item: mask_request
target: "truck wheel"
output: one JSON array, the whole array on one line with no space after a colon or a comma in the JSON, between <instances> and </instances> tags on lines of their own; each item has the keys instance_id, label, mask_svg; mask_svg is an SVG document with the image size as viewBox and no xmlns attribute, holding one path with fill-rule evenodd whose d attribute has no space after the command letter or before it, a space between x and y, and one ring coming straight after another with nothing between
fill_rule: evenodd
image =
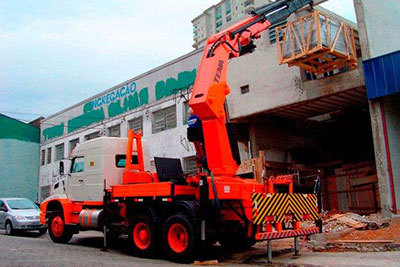
<instances>
[{"instance_id":1,"label":"truck wheel","mask_svg":"<svg viewBox=\"0 0 400 267\"><path fill-rule=\"evenodd\" d=\"M47 232L47 228L41 228L43 229L39 229L39 234L42 235L46 233Z\"/></svg>"},{"instance_id":2,"label":"truck wheel","mask_svg":"<svg viewBox=\"0 0 400 267\"><path fill-rule=\"evenodd\" d=\"M170 216L165 222L162 229L162 234L164 249L167 258L172 261L183 262L188 262L192 260L194 255L194 251L196 246L196 240L193 225L190 219L185 215L180 213L175 215Z\"/></svg>"},{"instance_id":3,"label":"truck wheel","mask_svg":"<svg viewBox=\"0 0 400 267\"><path fill-rule=\"evenodd\" d=\"M140 257L150 257L155 255L156 243L157 236L156 235L154 223L152 221L148 216L138 216L133 218L130 224L129 231L129 239L130 249L133 254Z\"/></svg>"},{"instance_id":4,"label":"truck wheel","mask_svg":"<svg viewBox=\"0 0 400 267\"><path fill-rule=\"evenodd\" d=\"M49 229L49 234L54 243L68 243L74 234L72 232L65 224L64 218L61 212L53 212L51 216L50 217L48 231Z\"/></svg>"},{"instance_id":5,"label":"truck wheel","mask_svg":"<svg viewBox=\"0 0 400 267\"><path fill-rule=\"evenodd\" d=\"M5 229L6 235L14 235L15 233L15 231L13 227L11 222L9 221L7 221L5 225Z\"/></svg>"},{"instance_id":6,"label":"truck wheel","mask_svg":"<svg viewBox=\"0 0 400 267\"><path fill-rule=\"evenodd\" d=\"M220 237L218 241L221 245L223 247L229 251L241 251L246 250L250 248L256 243L254 238L247 237L247 235L245 234L232 234L232 235Z\"/></svg>"}]
</instances>

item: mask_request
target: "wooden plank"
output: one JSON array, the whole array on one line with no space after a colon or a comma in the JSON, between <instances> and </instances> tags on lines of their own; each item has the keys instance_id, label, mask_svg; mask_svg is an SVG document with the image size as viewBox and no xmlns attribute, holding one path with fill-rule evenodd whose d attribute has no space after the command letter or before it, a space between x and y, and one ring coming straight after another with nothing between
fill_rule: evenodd
<instances>
[{"instance_id":1,"label":"wooden plank","mask_svg":"<svg viewBox=\"0 0 400 267\"><path fill-rule=\"evenodd\" d=\"M367 225L363 223L358 222L350 218L345 216L341 216L336 219L348 225L353 228L358 229L366 227Z\"/></svg>"},{"instance_id":2,"label":"wooden plank","mask_svg":"<svg viewBox=\"0 0 400 267\"><path fill-rule=\"evenodd\" d=\"M324 222L328 222L336 219L340 217L348 215L348 213L344 213L346 214L336 214L334 215L330 218L326 220L324 220Z\"/></svg>"},{"instance_id":3,"label":"wooden plank","mask_svg":"<svg viewBox=\"0 0 400 267\"><path fill-rule=\"evenodd\" d=\"M377 177L376 175L372 175L372 176L363 177L352 179L349 181L351 186L354 187L354 186L358 186L362 185L369 184L377 182Z\"/></svg>"},{"instance_id":4,"label":"wooden plank","mask_svg":"<svg viewBox=\"0 0 400 267\"><path fill-rule=\"evenodd\" d=\"M246 160L241 162L241 164L238 169L237 171L237 175L249 173L252 173L254 170L253 160L251 158L250 160Z\"/></svg>"},{"instance_id":5,"label":"wooden plank","mask_svg":"<svg viewBox=\"0 0 400 267\"><path fill-rule=\"evenodd\" d=\"M317 75L347 66L353 70L357 65L357 60L353 29L343 22L329 16L319 11L315 11L312 13L304 16L295 21L286 23L286 27L277 28L277 36L280 36L279 32L284 34L283 42L277 41L278 51L278 56L279 64L287 64L290 66L297 66L305 70L309 73L313 73ZM338 31L332 41L331 34L332 21L338 22L339 26ZM343 36L346 52L341 52L335 49L339 40ZM322 31L327 35L327 44L322 44ZM313 35L316 39L316 44L314 48L311 47L312 39ZM325 22L322 26L320 22L320 17ZM305 22L310 22L307 28L305 28ZM296 31L296 26L299 26L299 32ZM295 51L298 45L300 51ZM311 34L315 30L315 35ZM290 55L285 57L285 53ZM314 59L319 59L318 63ZM287 46L289 49L285 52ZM308 33L307 38L304 36Z\"/></svg>"},{"instance_id":6,"label":"wooden plank","mask_svg":"<svg viewBox=\"0 0 400 267\"><path fill-rule=\"evenodd\" d=\"M200 266L218 265L218 260L214 260L200 261L196 261L198 260L194 261L193 265Z\"/></svg>"}]
</instances>

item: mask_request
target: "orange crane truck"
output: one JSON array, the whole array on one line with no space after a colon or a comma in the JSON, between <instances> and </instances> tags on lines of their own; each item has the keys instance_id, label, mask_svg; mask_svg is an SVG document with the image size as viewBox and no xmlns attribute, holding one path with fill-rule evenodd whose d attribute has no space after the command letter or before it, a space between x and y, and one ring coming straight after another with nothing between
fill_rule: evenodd
<instances>
[{"instance_id":1,"label":"orange crane truck","mask_svg":"<svg viewBox=\"0 0 400 267\"><path fill-rule=\"evenodd\" d=\"M126 234L132 252L137 256L150 257L156 255L160 249L167 258L173 261L186 261L198 256L202 247L218 242L223 246L235 249L249 247L257 241L268 240L269 259L272 239L294 237L297 252L297 237L320 232L321 226L301 229L301 221L318 221L317 194L293 194L293 179L289 176L270 178L266 184L259 184L255 180L238 177L236 172L240 163L237 145L225 106L226 96L230 91L227 81L228 60L252 52L255 47L253 40L259 38L262 32L307 5L312 5L313 0L279 0L253 11L250 17L207 39L189 104L194 113L189 120L188 137L195 145L199 170L196 175L183 175L180 159L154 157L157 172L150 172L146 166L149 162L145 147L142 143L141 134L128 131L128 138L101 137L80 144L73 150L71 166L65 186L65 193L52 195L41 203L41 224L48 224L50 238L55 242L66 243L79 231L90 230L103 231L105 244L108 236ZM288 185L288 193L278 193L273 184ZM63 173L63 164L60 164L60 173Z\"/></svg>"}]
</instances>

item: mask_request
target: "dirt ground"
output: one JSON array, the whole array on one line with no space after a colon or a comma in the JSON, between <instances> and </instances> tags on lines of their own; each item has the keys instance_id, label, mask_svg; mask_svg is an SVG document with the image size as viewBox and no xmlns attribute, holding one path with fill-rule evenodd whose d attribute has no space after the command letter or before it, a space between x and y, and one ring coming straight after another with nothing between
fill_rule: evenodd
<instances>
[{"instance_id":1,"label":"dirt ground","mask_svg":"<svg viewBox=\"0 0 400 267\"><path fill-rule=\"evenodd\" d=\"M375 230L356 230L346 234L339 238L342 240L391 240L395 241L392 243L400 244L400 218L396 218L394 219L393 219L388 227L383 228Z\"/></svg>"}]
</instances>

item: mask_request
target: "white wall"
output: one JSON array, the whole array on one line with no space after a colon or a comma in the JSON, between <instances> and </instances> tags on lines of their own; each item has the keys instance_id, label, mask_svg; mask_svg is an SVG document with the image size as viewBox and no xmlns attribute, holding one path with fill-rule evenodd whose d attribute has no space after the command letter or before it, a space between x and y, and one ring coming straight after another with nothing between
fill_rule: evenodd
<instances>
[{"instance_id":1,"label":"white wall","mask_svg":"<svg viewBox=\"0 0 400 267\"><path fill-rule=\"evenodd\" d=\"M400 11L400 2L397 0L383 0L385 1L370 0L356 1L357 16L363 15L365 24L371 58L377 57L392 52L400 50L400 38L399 34L400 30L400 21L399 17Z\"/></svg>"}]
</instances>

